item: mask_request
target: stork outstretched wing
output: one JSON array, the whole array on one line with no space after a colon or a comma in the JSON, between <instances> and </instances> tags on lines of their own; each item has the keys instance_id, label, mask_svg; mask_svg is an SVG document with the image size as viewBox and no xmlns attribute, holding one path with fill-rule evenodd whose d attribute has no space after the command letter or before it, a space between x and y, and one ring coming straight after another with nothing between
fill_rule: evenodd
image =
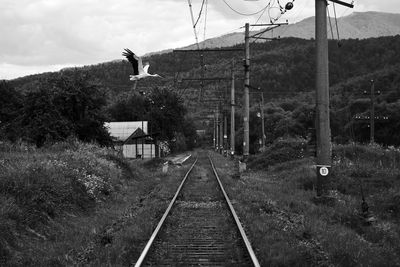
<instances>
[{"instance_id":1,"label":"stork outstretched wing","mask_svg":"<svg viewBox=\"0 0 400 267\"><path fill-rule=\"evenodd\" d=\"M144 72L143 68L142 59L134 54L130 49L125 48L124 50L126 50L121 54L126 57L129 62L130 62L132 66L134 71L134 75L138 75Z\"/></svg>"},{"instance_id":2,"label":"stork outstretched wing","mask_svg":"<svg viewBox=\"0 0 400 267\"><path fill-rule=\"evenodd\" d=\"M150 67L149 63L145 63L144 67L143 68L144 72L147 73L148 73L149 65Z\"/></svg>"}]
</instances>

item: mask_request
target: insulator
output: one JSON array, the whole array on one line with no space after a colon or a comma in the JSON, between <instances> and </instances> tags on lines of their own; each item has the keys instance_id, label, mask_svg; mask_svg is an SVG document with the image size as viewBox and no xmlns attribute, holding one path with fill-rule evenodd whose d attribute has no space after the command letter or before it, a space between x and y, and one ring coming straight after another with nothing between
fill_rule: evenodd
<instances>
[{"instance_id":1,"label":"insulator","mask_svg":"<svg viewBox=\"0 0 400 267\"><path fill-rule=\"evenodd\" d=\"M291 10L293 7L293 2L288 2L287 4L286 2L285 9L286 10Z\"/></svg>"}]
</instances>

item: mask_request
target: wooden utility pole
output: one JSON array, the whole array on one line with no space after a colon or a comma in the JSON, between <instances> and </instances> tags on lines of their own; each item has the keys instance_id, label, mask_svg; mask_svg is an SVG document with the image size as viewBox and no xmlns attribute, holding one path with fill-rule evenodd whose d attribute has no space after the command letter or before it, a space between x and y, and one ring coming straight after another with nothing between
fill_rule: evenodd
<instances>
[{"instance_id":1,"label":"wooden utility pole","mask_svg":"<svg viewBox=\"0 0 400 267\"><path fill-rule=\"evenodd\" d=\"M219 104L220 110L219 108L220 116L221 116L219 122L219 153L222 154L224 142L223 143L223 139L224 133L223 135L223 130L224 114L222 106L222 105L221 101Z\"/></svg>"},{"instance_id":2,"label":"wooden utility pole","mask_svg":"<svg viewBox=\"0 0 400 267\"><path fill-rule=\"evenodd\" d=\"M216 119L216 151L218 151L220 145L219 140L219 107L217 104Z\"/></svg>"},{"instance_id":3,"label":"wooden utility pole","mask_svg":"<svg viewBox=\"0 0 400 267\"><path fill-rule=\"evenodd\" d=\"M205 77L204 66L201 62L202 67L201 78L184 78L180 80L180 82L187 81L201 81L201 87L200 92L199 99L202 99L203 85L203 81L214 81L231 80L231 77ZM206 52L242 52L244 48L238 48L216 49L200 49L198 45L198 49L187 49L183 50L181 49L173 50L173 52L186 53L201 52L202 54ZM220 143L220 131L218 122L219 120L219 111L214 112L214 132L213 141L214 147L217 151L221 145L222 147L222 140ZM188 0L189 6L192 3ZM203 56L202 58L202 63L203 62ZM230 124L233 125L235 124Z\"/></svg>"},{"instance_id":4,"label":"wooden utility pole","mask_svg":"<svg viewBox=\"0 0 400 267\"><path fill-rule=\"evenodd\" d=\"M316 126L317 148L317 196L323 195L324 188L324 184L329 176L331 164L331 135L330 128L329 105L329 85L328 52L327 25L327 0L315 0L315 15L316 63Z\"/></svg>"},{"instance_id":5,"label":"wooden utility pole","mask_svg":"<svg viewBox=\"0 0 400 267\"><path fill-rule=\"evenodd\" d=\"M195 35L196 39L197 49L188 49L182 50L184 49L177 49L172 51L174 52L187 53L191 53L195 52L199 53L201 70L200 69L200 74L201 78L195 78L181 79L181 81L188 80L195 80L200 81L200 91L198 101L199 102L202 100L204 91L205 90L204 85L204 81L217 80L223 80L230 79L227 77L212 77L214 78L205 77L205 72L204 53L207 52L226 52L239 51L243 51L243 49L239 48L216 49L200 49L198 42L196 31L194 26ZM194 23L194 20L191 7L191 3L190 0L188 0L188 1L191 11L192 22Z\"/></svg>"},{"instance_id":6,"label":"wooden utility pole","mask_svg":"<svg viewBox=\"0 0 400 267\"><path fill-rule=\"evenodd\" d=\"M260 110L261 120L262 136L262 142L261 144L263 150L265 147L265 143L266 135L265 137L264 115L264 99L263 92L261 92L261 97Z\"/></svg>"},{"instance_id":7,"label":"wooden utility pole","mask_svg":"<svg viewBox=\"0 0 400 267\"><path fill-rule=\"evenodd\" d=\"M225 152L229 151L228 150L228 143L227 126L227 110L224 109L224 126L223 124L224 132L223 138L224 140L224 147L223 149L225 155L226 155Z\"/></svg>"},{"instance_id":8,"label":"wooden utility pole","mask_svg":"<svg viewBox=\"0 0 400 267\"><path fill-rule=\"evenodd\" d=\"M245 58L244 67L245 71L244 92L244 112L243 116L244 126L243 152L243 161L246 162L248 158L249 154L249 98L250 76L250 44L249 27L249 23L245 23Z\"/></svg>"},{"instance_id":9,"label":"wooden utility pole","mask_svg":"<svg viewBox=\"0 0 400 267\"><path fill-rule=\"evenodd\" d=\"M216 113L214 109L214 118L213 127L214 125L213 130L213 146L215 150L216 148Z\"/></svg>"},{"instance_id":10,"label":"wooden utility pole","mask_svg":"<svg viewBox=\"0 0 400 267\"><path fill-rule=\"evenodd\" d=\"M371 102L370 105L371 105L370 112L370 143L373 144L374 142L375 121L375 91L374 80L371 80L371 84L370 101Z\"/></svg>"},{"instance_id":11,"label":"wooden utility pole","mask_svg":"<svg viewBox=\"0 0 400 267\"><path fill-rule=\"evenodd\" d=\"M204 85L205 71L204 56L202 52L199 52L200 54L201 73L201 76L202 80L200 82L200 91L199 98L198 103L199 101L199 104L203 97Z\"/></svg>"},{"instance_id":12,"label":"wooden utility pole","mask_svg":"<svg viewBox=\"0 0 400 267\"><path fill-rule=\"evenodd\" d=\"M376 116L375 114L375 110L376 94L380 94L380 91L375 92L375 81L371 79L370 98L370 107L369 116L368 116L357 114L353 117L353 119L362 121L367 122L369 122L370 132L370 144L373 144L375 141L375 123L376 121L383 122L381 121L386 121L390 118L387 116ZM368 94L367 90L364 90L364 94Z\"/></svg>"},{"instance_id":13,"label":"wooden utility pole","mask_svg":"<svg viewBox=\"0 0 400 267\"><path fill-rule=\"evenodd\" d=\"M235 81L234 66L235 62L233 58L232 60L231 81L231 117L230 124L231 122L230 129L230 151L231 157L233 157L235 153Z\"/></svg>"},{"instance_id":14,"label":"wooden utility pole","mask_svg":"<svg viewBox=\"0 0 400 267\"><path fill-rule=\"evenodd\" d=\"M249 144L250 146L249 137L249 99L250 79L250 39L256 39L273 40L276 38L266 38L262 37L262 34L268 31L278 27L282 25L287 25L287 23L267 24L253 24L250 26L268 26L270 27L260 32L250 36L249 28L250 24L246 22L245 27L245 57L244 68L245 72L244 87L244 112L243 116L244 126L243 152L243 160L244 164L247 160L249 155Z\"/></svg>"},{"instance_id":15,"label":"wooden utility pole","mask_svg":"<svg viewBox=\"0 0 400 267\"><path fill-rule=\"evenodd\" d=\"M142 141L142 155L141 157L143 161L144 158L144 143L145 139L143 136ZM143 135L145 135L144 128L143 117L142 119L142 123L141 121L142 125L142 129Z\"/></svg>"}]
</instances>

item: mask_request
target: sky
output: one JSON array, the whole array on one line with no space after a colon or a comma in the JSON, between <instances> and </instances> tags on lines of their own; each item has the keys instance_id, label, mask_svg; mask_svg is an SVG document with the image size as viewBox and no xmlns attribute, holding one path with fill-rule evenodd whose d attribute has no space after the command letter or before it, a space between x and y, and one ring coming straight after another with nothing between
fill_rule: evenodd
<instances>
[{"instance_id":1,"label":"sky","mask_svg":"<svg viewBox=\"0 0 400 267\"><path fill-rule=\"evenodd\" d=\"M196 43L188 0L0 0L0 79L11 79L31 74L60 70L65 67L75 67L100 63L124 58L121 55L123 48L129 48L139 56L152 52L181 47ZM294 23L314 15L314 0L293 0L294 8L281 14L279 4L284 7L288 0L204 0L204 6L196 26L196 33L199 41L229 33L240 31L245 23L268 23L271 17L280 22ZM355 9L336 6L337 17L349 15L353 12L376 11L395 13L400 13L400 0L354 0ZM203 0L190 0L195 22L199 16ZM348 3L352 0L342 0Z\"/></svg>"}]
</instances>

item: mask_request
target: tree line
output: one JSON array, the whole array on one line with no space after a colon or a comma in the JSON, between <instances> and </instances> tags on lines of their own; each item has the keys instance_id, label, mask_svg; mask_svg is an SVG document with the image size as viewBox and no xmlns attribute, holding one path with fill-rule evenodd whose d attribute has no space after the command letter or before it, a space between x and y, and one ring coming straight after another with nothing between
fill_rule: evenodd
<instances>
[{"instance_id":1,"label":"tree line","mask_svg":"<svg viewBox=\"0 0 400 267\"><path fill-rule=\"evenodd\" d=\"M336 142L344 143L350 141L367 142L369 137L369 124L365 121L356 119L357 116L369 116L369 95L362 92L369 91L371 79L375 81L376 90L382 93L376 96L376 115L388 117L385 121L377 120L375 133L377 142L387 145L400 145L400 141L397 133L400 129L398 117L400 91L400 36L372 38L361 40L356 39L342 40L340 48L335 41L329 41L329 53L332 139ZM295 38L284 38L278 41L263 42L251 44L251 85L259 88L264 94L265 130L268 143L284 135L308 137L314 126L315 88L315 41ZM171 53L147 56L143 59L150 62L151 71L159 73L168 78L157 80L141 80L138 89L149 93L155 88L170 88L169 92L174 92L175 96L185 108L185 118L191 117L198 130L207 126L210 133L213 124L204 125L201 118L206 113L211 114L214 108L198 101L200 82L180 82L181 79L201 77L200 53ZM128 78L132 68L127 61L122 60L69 70L81 73L88 73L93 79L98 81L106 92L107 103L104 107L110 120L138 119L151 116L157 122L152 125L156 132L162 123L161 112L153 107L162 107L162 102L152 106L146 100L150 95L131 94L132 85ZM205 77L229 77L231 69L231 61L235 58L236 88L237 96L236 103L240 103L242 96L242 82L239 78L243 72L243 52L204 53ZM29 76L10 81L9 85L16 89L17 93L26 95L36 86L38 78L44 80L55 74L46 74ZM259 135L258 100L252 98L250 125L252 130L250 136L252 150L257 151ZM210 98L218 98L224 95L223 91L230 87L228 83L203 82L204 95ZM162 134L167 138L176 139L176 133L184 130L177 126L173 129L167 130ZM238 137L240 141L241 124L242 118L237 114ZM163 94L161 89L152 96L154 102L155 94ZM177 116L182 112L176 111L173 116ZM239 106L237 112L241 114ZM243 46L238 44L235 48ZM16 101L16 106L21 104Z\"/></svg>"},{"instance_id":2,"label":"tree line","mask_svg":"<svg viewBox=\"0 0 400 267\"><path fill-rule=\"evenodd\" d=\"M114 102L110 102L110 91L97 79L89 73L76 69L53 73L38 77L24 90L17 90L12 83L5 81L0 81L0 139L12 142L22 141L34 144L38 147L56 142L63 141L72 137L87 142L95 142L103 146L112 146L112 139L104 125L105 121L132 121L145 120L149 121L149 127L154 133L158 133L161 140L171 142L173 149L184 149L193 147L195 136L195 130L186 117L186 110L181 99L174 93L166 89L154 88L146 95L138 93L126 93L117 97Z\"/></svg>"}]
</instances>

